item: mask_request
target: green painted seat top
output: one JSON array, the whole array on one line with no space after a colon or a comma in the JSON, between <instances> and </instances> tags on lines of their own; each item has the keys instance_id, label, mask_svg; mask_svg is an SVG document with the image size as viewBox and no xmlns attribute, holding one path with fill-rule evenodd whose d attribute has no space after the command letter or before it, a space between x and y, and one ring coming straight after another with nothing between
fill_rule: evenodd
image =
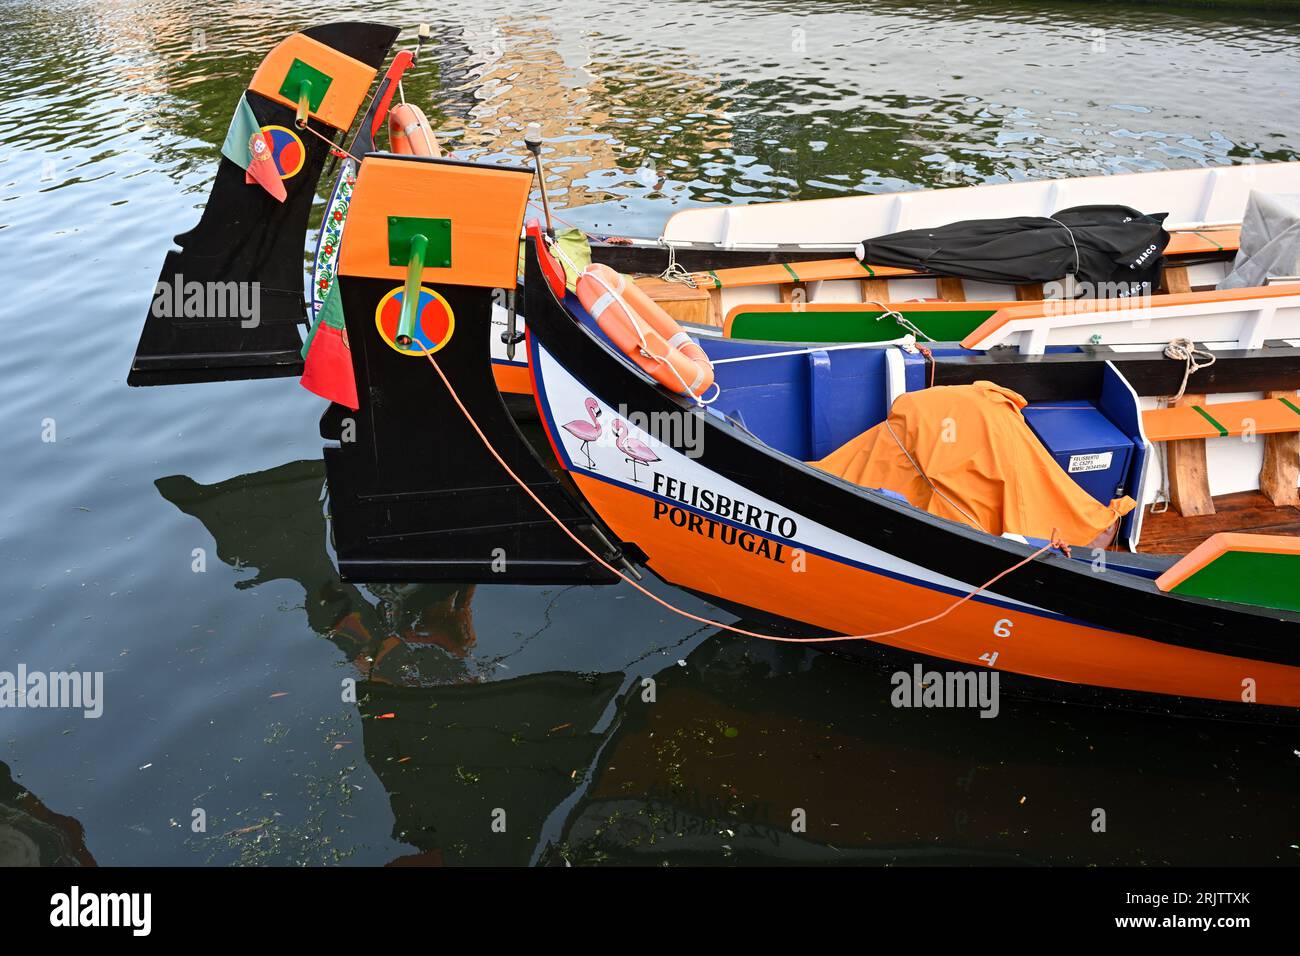
<instances>
[{"instance_id":1,"label":"green painted seat top","mask_svg":"<svg viewBox=\"0 0 1300 956\"><path fill-rule=\"evenodd\" d=\"M740 312L733 317L730 333L731 338L765 341L838 343L886 341L902 337L910 332L891 319L882 319L883 311L855 309L842 311L768 311ZM996 309L973 309L924 311L899 307L898 311L933 341L948 342L960 341L992 315Z\"/></svg>"},{"instance_id":2,"label":"green painted seat top","mask_svg":"<svg viewBox=\"0 0 1300 956\"><path fill-rule=\"evenodd\" d=\"M1300 554L1230 551L1223 554L1173 588L1172 593L1300 612Z\"/></svg>"}]
</instances>

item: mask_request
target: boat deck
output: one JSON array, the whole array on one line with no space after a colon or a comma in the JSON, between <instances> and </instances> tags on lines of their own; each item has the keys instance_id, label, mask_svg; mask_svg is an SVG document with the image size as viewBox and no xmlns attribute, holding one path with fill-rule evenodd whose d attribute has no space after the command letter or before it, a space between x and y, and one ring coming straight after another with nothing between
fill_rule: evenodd
<instances>
[{"instance_id":1,"label":"boat deck","mask_svg":"<svg viewBox=\"0 0 1300 956\"><path fill-rule=\"evenodd\" d=\"M1300 536L1300 508L1292 506L1276 506L1258 491L1216 496L1213 500L1217 513L1209 515L1184 517L1172 507L1162 514L1146 514L1143 524L1139 551L1154 554L1183 554L1189 552L1211 535L1220 532L1236 532L1295 535Z\"/></svg>"}]
</instances>

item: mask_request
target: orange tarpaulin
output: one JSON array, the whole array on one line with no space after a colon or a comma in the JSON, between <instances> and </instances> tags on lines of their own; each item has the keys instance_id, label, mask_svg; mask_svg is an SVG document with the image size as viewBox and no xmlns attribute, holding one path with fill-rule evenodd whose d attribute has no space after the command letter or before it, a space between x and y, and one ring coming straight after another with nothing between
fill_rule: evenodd
<instances>
[{"instance_id":1,"label":"orange tarpaulin","mask_svg":"<svg viewBox=\"0 0 1300 956\"><path fill-rule=\"evenodd\" d=\"M1012 533L1049 540L1054 528L1065 544L1088 546L1136 504L1126 496L1103 506L1069 477L1026 424L1020 410L1028 403L1020 394L983 380L972 385L932 387L897 397L887 420L849 441L823 460L811 464L834 475L866 487L889 489L902 495L912 504L938 516L964 523L993 534Z\"/></svg>"}]
</instances>

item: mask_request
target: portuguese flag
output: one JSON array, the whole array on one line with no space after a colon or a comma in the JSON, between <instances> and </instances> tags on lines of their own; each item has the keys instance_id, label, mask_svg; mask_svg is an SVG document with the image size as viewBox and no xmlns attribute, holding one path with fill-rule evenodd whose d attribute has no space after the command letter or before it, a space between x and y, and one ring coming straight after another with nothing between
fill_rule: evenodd
<instances>
[{"instance_id":1,"label":"portuguese flag","mask_svg":"<svg viewBox=\"0 0 1300 956\"><path fill-rule=\"evenodd\" d=\"M269 137L263 132L246 95L240 97L238 104L222 148L223 155L246 171L246 182L259 184L278 201L284 202L288 195L278 169L272 157L272 144Z\"/></svg>"},{"instance_id":2,"label":"portuguese flag","mask_svg":"<svg viewBox=\"0 0 1300 956\"><path fill-rule=\"evenodd\" d=\"M334 281L329 289L316 320L303 347L305 365L300 384L318 396L356 410L359 406L349 344L347 340L338 282Z\"/></svg>"}]
</instances>

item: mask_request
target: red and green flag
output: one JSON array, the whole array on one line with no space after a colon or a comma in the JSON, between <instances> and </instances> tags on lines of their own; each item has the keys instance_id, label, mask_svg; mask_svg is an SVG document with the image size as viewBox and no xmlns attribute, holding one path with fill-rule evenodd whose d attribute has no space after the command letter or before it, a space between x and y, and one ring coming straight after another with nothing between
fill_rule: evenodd
<instances>
[{"instance_id":1,"label":"red and green flag","mask_svg":"<svg viewBox=\"0 0 1300 956\"><path fill-rule=\"evenodd\" d=\"M319 396L357 411L359 405L351 356L340 299L338 282L334 281L329 289L302 351L305 362L300 384Z\"/></svg>"},{"instance_id":2,"label":"red and green flag","mask_svg":"<svg viewBox=\"0 0 1300 956\"><path fill-rule=\"evenodd\" d=\"M271 139L262 129L246 96L241 96L222 148L222 154L246 171L246 183L259 183L268 193L281 202L285 201L287 192L274 159Z\"/></svg>"}]
</instances>

